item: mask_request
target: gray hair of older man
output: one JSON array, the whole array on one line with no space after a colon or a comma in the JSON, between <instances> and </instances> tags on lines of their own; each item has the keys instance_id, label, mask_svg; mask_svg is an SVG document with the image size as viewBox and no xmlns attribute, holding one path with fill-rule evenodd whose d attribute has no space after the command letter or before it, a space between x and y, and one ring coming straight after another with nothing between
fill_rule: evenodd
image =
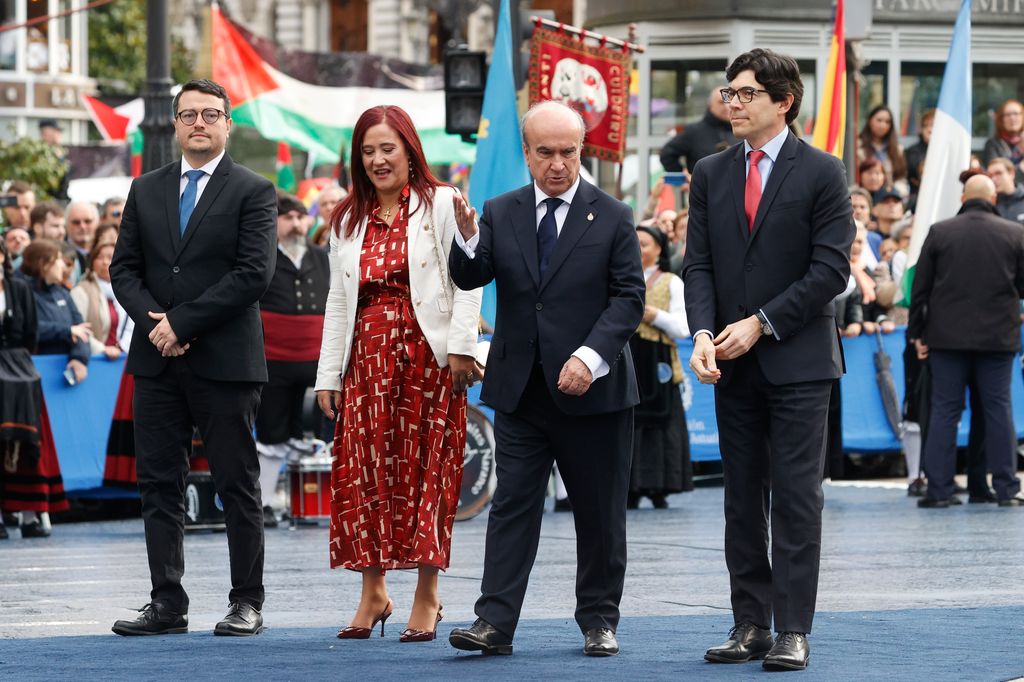
<instances>
[{"instance_id":1,"label":"gray hair of older man","mask_svg":"<svg viewBox=\"0 0 1024 682\"><path fill-rule=\"evenodd\" d=\"M524 113L521 119L520 125L523 147L529 147L526 137L526 130L527 124L533 117L546 111L559 110L563 110L571 113L578 126L580 132L579 137L580 145L582 145L586 132L585 122L579 112L573 108L561 102L554 100L545 100L534 104Z\"/></svg>"},{"instance_id":2,"label":"gray hair of older man","mask_svg":"<svg viewBox=\"0 0 1024 682\"><path fill-rule=\"evenodd\" d=\"M895 223L891 229L891 238L898 241L902 232L913 224L914 216L912 213L906 213L900 220Z\"/></svg>"}]
</instances>

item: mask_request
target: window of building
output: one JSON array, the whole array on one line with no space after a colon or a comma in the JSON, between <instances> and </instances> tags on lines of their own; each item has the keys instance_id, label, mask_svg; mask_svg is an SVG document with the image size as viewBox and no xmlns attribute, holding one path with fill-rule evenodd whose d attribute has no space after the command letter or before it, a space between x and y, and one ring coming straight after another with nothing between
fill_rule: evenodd
<instances>
[{"instance_id":1,"label":"window of building","mask_svg":"<svg viewBox=\"0 0 1024 682\"><path fill-rule=\"evenodd\" d=\"M1024 74L1019 65L1003 64L981 64L975 63L972 68L972 136L986 139L994 134L994 113L1001 103L1008 99L1021 99L1024 95ZM901 106L904 136L917 137L920 112L937 107L945 63L904 62L901 67Z\"/></svg>"},{"instance_id":2,"label":"window of building","mask_svg":"<svg viewBox=\"0 0 1024 682\"><path fill-rule=\"evenodd\" d=\"M651 69L650 135L671 136L682 125L699 119L704 115L710 93L726 85L724 71L728 63L723 59L705 60L676 60L652 61Z\"/></svg>"},{"instance_id":3,"label":"window of building","mask_svg":"<svg viewBox=\"0 0 1024 682\"><path fill-rule=\"evenodd\" d=\"M875 61L862 68L861 72L862 76L858 98L858 118L855 124L857 128L856 132L858 135L872 108L880 105L887 104L888 73L888 62L882 61Z\"/></svg>"},{"instance_id":4,"label":"window of building","mask_svg":"<svg viewBox=\"0 0 1024 682\"><path fill-rule=\"evenodd\" d=\"M816 65L815 60L797 60L804 89L800 111L794 122L802 136L809 139L813 136L813 130L817 108L819 104L819 94L817 90Z\"/></svg>"},{"instance_id":5,"label":"window of building","mask_svg":"<svg viewBox=\"0 0 1024 682\"><path fill-rule=\"evenodd\" d=\"M65 14L60 18L51 21L56 33L57 47L56 52L58 63L58 71L68 74L71 70L71 49L72 25L74 14L72 14L72 0L59 0L57 11Z\"/></svg>"},{"instance_id":6,"label":"window of building","mask_svg":"<svg viewBox=\"0 0 1024 682\"><path fill-rule=\"evenodd\" d=\"M0 70L12 70L16 69L17 45L17 37L18 31L14 30L0 32ZM0 0L0 26L16 23L16 0Z\"/></svg>"},{"instance_id":7,"label":"window of building","mask_svg":"<svg viewBox=\"0 0 1024 682\"><path fill-rule=\"evenodd\" d=\"M41 73L49 70L49 24L45 20L27 27L26 40L26 68L31 71ZM27 6L27 20L31 20L48 16L48 2L29 2Z\"/></svg>"}]
</instances>

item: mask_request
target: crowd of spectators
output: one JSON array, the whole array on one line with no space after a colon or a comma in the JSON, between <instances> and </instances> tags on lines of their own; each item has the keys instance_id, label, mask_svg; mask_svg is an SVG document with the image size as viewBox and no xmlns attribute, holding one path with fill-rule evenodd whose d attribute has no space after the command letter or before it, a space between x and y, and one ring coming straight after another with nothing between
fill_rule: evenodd
<instances>
[{"instance_id":1,"label":"crowd of spectators","mask_svg":"<svg viewBox=\"0 0 1024 682\"><path fill-rule=\"evenodd\" d=\"M47 537L51 532L50 513L68 508L43 400L39 376L31 362L7 357L11 348L37 355L59 355L67 357L63 379L72 387L89 380L89 361L97 357L113 360L128 352L134 324L113 294L109 270L118 237L125 197L111 197L101 201L59 201L39 195L32 186L22 180L0 180L2 207L0 259L5 275L0 290L0 386L3 392L4 421L9 420L14 384L30 386L18 393L18 419L34 421L31 429L16 433L0 429L4 460L0 468L0 506L5 522L0 524L0 539L8 538L8 527L20 527L22 537ZM327 245L329 213L346 195L344 188L332 184L322 189L312 210L302 217L311 244ZM29 433L36 433L36 443L28 444Z\"/></svg>"},{"instance_id":2,"label":"crowd of spectators","mask_svg":"<svg viewBox=\"0 0 1024 682\"><path fill-rule=\"evenodd\" d=\"M856 160L849 197L858 232L850 253L851 273L846 291L835 300L839 333L846 337L891 333L908 322L908 310L903 293L903 277L906 272L918 194L936 114L934 108L923 112L917 121L918 140L906 149L901 146L898 127L890 109L882 104L871 109L855 142ZM973 174L986 174L997 187L996 210L1000 216L1024 225L1024 105L1013 99L1003 102L994 113L995 132L959 179L964 183ZM693 131L716 130L723 123L714 113L714 97L704 118L688 126L662 150L661 159L665 171L692 170L694 164L705 155L720 149L727 137L705 135L705 146L692 144ZM685 210L666 207L664 182L659 180L651 193L640 224L660 227L669 241L673 272L677 272L685 246ZM923 495L926 489L919 461L920 435L916 404L904 422L909 491L914 495ZM842 458L829 458L834 478L843 475L833 465ZM972 481L972 497L987 497ZM906 353L907 365L917 364L913 353ZM688 187L682 186L683 206ZM908 393L916 375L908 381ZM909 371L916 373L920 368L912 366Z\"/></svg>"}]
</instances>

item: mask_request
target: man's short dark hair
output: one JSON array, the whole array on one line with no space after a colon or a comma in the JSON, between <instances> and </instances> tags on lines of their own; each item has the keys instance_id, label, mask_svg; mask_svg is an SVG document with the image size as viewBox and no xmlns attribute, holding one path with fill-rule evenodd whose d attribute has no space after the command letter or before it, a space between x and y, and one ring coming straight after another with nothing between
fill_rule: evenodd
<instances>
[{"instance_id":1,"label":"man's short dark hair","mask_svg":"<svg viewBox=\"0 0 1024 682\"><path fill-rule=\"evenodd\" d=\"M283 216L292 211L296 211L303 215L307 215L308 211L304 204L296 196L283 192L278 192L277 200L278 210L278 215Z\"/></svg>"},{"instance_id":2,"label":"man's short dark hair","mask_svg":"<svg viewBox=\"0 0 1024 682\"><path fill-rule=\"evenodd\" d=\"M774 102L783 102L788 94L793 94L793 102L785 117L787 125L792 123L798 116L803 94L803 86L798 65L792 57L761 48L755 48L737 57L728 67L726 73L727 80L731 82L742 72L748 70L753 71L755 79L762 85Z\"/></svg>"},{"instance_id":3,"label":"man's short dark hair","mask_svg":"<svg viewBox=\"0 0 1024 682\"><path fill-rule=\"evenodd\" d=\"M44 201L35 205L30 212L29 222L29 226L39 224L43 224L50 213L59 217L64 217L65 212L58 202L50 201Z\"/></svg>"},{"instance_id":4,"label":"man's short dark hair","mask_svg":"<svg viewBox=\"0 0 1024 682\"><path fill-rule=\"evenodd\" d=\"M9 195L19 195L34 191L33 186L28 182L21 180L14 180L9 185L6 193Z\"/></svg>"},{"instance_id":5,"label":"man's short dark hair","mask_svg":"<svg viewBox=\"0 0 1024 682\"><path fill-rule=\"evenodd\" d=\"M230 117L230 101L226 91L220 84L208 79L194 79L185 83L179 92L175 95L172 105L172 115L177 115L179 101L183 93L190 91L197 91L202 93L216 96L221 98L223 102L224 112L229 119Z\"/></svg>"}]
</instances>

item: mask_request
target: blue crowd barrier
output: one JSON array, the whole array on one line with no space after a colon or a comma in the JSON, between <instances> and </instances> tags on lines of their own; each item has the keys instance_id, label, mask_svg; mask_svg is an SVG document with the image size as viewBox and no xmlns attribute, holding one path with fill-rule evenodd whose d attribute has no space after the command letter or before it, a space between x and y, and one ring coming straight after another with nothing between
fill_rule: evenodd
<instances>
[{"instance_id":1,"label":"blue crowd barrier","mask_svg":"<svg viewBox=\"0 0 1024 682\"><path fill-rule=\"evenodd\" d=\"M121 491L101 489L108 435L124 363L124 358L112 361L98 356L91 360L87 381L75 386L68 386L63 377L67 356L34 356L41 377L66 490L75 494L119 495ZM900 446L887 421L876 377L874 358L876 343L873 337L842 339L848 372L841 378L843 441L846 452L875 452L898 451ZM720 460L713 387L700 384L687 368L680 388L687 417L692 459L699 462ZM901 404L903 397L903 362L904 334L902 328L883 337L883 345L891 360L891 369ZM1014 371L1012 381L1013 412L1018 438L1024 438L1024 380L1020 371ZM493 410L479 403L480 384L469 389L468 400L493 420ZM678 340L680 356L685 366L692 351L691 340ZM969 408L960 423L959 444L965 446L969 422Z\"/></svg>"}]
</instances>

